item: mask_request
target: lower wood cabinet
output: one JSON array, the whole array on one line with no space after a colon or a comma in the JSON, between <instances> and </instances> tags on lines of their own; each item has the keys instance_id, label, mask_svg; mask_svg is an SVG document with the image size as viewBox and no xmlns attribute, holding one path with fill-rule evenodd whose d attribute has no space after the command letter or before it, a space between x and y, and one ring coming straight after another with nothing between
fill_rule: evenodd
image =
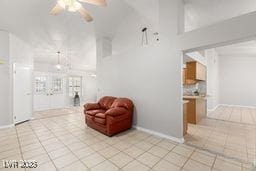
<instances>
[{"instance_id":1,"label":"lower wood cabinet","mask_svg":"<svg viewBox=\"0 0 256 171\"><path fill-rule=\"evenodd\" d=\"M185 99L183 100L188 100L189 102L186 107L187 115L187 122L192 124L196 124L202 120L202 119L206 117L207 113L207 100L203 98L200 98L196 99Z\"/></svg>"},{"instance_id":2,"label":"lower wood cabinet","mask_svg":"<svg viewBox=\"0 0 256 171\"><path fill-rule=\"evenodd\" d=\"M183 103L183 135L186 135L187 133L188 128L187 117L187 103Z\"/></svg>"}]
</instances>

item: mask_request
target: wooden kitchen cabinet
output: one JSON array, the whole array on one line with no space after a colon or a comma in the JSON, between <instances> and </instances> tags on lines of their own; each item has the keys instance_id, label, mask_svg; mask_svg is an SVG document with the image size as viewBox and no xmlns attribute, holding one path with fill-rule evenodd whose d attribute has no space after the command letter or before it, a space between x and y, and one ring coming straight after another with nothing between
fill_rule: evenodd
<instances>
[{"instance_id":1,"label":"wooden kitchen cabinet","mask_svg":"<svg viewBox=\"0 0 256 171\"><path fill-rule=\"evenodd\" d=\"M198 62L194 61L192 62L187 62L186 65L186 80L201 81L206 81L207 73L207 71L206 66L205 66L202 64Z\"/></svg>"},{"instance_id":2,"label":"wooden kitchen cabinet","mask_svg":"<svg viewBox=\"0 0 256 171\"><path fill-rule=\"evenodd\" d=\"M187 115L187 102L184 103L183 101L183 135L186 135L187 133L188 128Z\"/></svg>"},{"instance_id":3,"label":"wooden kitchen cabinet","mask_svg":"<svg viewBox=\"0 0 256 171\"><path fill-rule=\"evenodd\" d=\"M183 74L182 72L183 76L183 80L181 81L183 81L183 85L186 84L186 68L183 68Z\"/></svg>"},{"instance_id":4,"label":"wooden kitchen cabinet","mask_svg":"<svg viewBox=\"0 0 256 171\"><path fill-rule=\"evenodd\" d=\"M183 70L183 85L187 85L196 84L196 83L198 81L194 80L187 79L187 70L185 67Z\"/></svg>"},{"instance_id":5,"label":"wooden kitchen cabinet","mask_svg":"<svg viewBox=\"0 0 256 171\"><path fill-rule=\"evenodd\" d=\"M183 99L190 101L188 102L186 108L187 106L186 112L187 110L187 122L192 124L196 124L202 120L202 119L206 117L207 113L207 107L206 109L207 104L207 100L203 98L198 98L194 99Z\"/></svg>"}]
</instances>

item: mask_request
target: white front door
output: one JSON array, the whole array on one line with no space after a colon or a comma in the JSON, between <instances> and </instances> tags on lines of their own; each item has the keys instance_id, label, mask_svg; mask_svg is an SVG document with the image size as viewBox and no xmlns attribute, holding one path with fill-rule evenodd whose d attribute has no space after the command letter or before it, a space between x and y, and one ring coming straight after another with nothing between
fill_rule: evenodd
<instances>
[{"instance_id":1,"label":"white front door","mask_svg":"<svg viewBox=\"0 0 256 171\"><path fill-rule=\"evenodd\" d=\"M17 64L14 64L13 69L13 100L14 104L13 109L13 114L14 124L19 123L31 119L32 115L32 69L29 67L22 66Z\"/></svg>"},{"instance_id":2,"label":"white front door","mask_svg":"<svg viewBox=\"0 0 256 171\"><path fill-rule=\"evenodd\" d=\"M56 74L51 74L50 79L50 108L53 109L63 108L66 107L66 77L64 75Z\"/></svg>"},{"instance_id":3,"label":"white front door","mask_svg":"<svg viewBox=\"0 0 256 171\"><path fill-rule=\"evenodd\" d=\"M34 107L34 111L39 111L46 110L50 109L50 105L48 89L48 74L44 73L36 73L34 76Z\"/></svg>"},{"instance_id":4,"label":"white front door","mask_svg":"<svg viewBox=\"0 0 256 171\"><path fill-rule=\"evenodd\" d=\"M34 111L40 111L44 110L53 109L64 108L66 105L66 84L65 75L59 74L47 73L43 73L36 72L34 75Z\"/></svg>"}]
</instances>

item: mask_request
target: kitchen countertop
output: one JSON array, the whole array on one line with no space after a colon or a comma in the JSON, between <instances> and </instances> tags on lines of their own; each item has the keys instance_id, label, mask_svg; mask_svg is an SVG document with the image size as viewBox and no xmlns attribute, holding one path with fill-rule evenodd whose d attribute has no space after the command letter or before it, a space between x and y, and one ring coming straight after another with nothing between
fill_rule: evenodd
<instances>
[{"instance_id":1,"label":"kitchen countertop","mask_svg":"<svg viewBox=\"0 0 256 171\"><path fill-rule=\"evenodd\" d=\"M183 99L207 99L207 96L183 96Z\"/></svg>"},{"instance_id":2,"label":"kitchen countertop","mask_svg":"<svg viewBox=\"0 0 256 171\"><path fill-rule=\"evenodd\" d=\"M183 100L183 104L186 104L190 102L187 100Z\"/></svg>"}]
</instances>

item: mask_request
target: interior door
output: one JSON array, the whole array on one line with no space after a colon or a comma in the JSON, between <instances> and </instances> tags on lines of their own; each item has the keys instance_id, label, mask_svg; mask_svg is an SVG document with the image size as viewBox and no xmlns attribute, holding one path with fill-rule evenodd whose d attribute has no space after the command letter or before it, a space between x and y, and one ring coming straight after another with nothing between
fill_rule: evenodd
<instances>
[{"instance_id":1,"label":"interior door","mask_svg":"<svg viewBox=\"0 0 256 171\"><path fill-rule=\"evenodd\" d=\"M65 81L66 76L63 74L47 73L43 73L38 72L34 73L34 90L34 111L40 111L52 109L57 109L66 107L66 79Z\"/></svg>"},{"instance_id":2,"label":"interior door","mask_svg":"<svg viewBox=\"0 0 256 171\"><path fill-rule=\"evenodd\" d=\"M53 109L57 109L66 107L66 79L65 75L57 74L52 74L50 77L50 83L49 81L50 88L49 86L50 92L50 108Z\"/></svg>"},{"instance_id":3,"label":"interior door","mask_svg":"<svg viewBox=\"0 0 256 171\"><path fill-rule=\"evenodd\" d=\"M49 75L46 73L35 72L34 75L34 111L39 111L46 110L50 109L50 93L48 89L49 85Z\"/></svg>"},{"instance_id":4,"label":"interior door","mask_svg":"<svg viewBox=\"0 0 256 171\"><path fill-rule=\"evenodd\" d=\"M31 119L32 115L32 69L29 67L22 66L20 65L14 64L13 69L13 103L14 101L13 108L13 114L14 124L19 123Z\"/></svg>"}]
</instances>

